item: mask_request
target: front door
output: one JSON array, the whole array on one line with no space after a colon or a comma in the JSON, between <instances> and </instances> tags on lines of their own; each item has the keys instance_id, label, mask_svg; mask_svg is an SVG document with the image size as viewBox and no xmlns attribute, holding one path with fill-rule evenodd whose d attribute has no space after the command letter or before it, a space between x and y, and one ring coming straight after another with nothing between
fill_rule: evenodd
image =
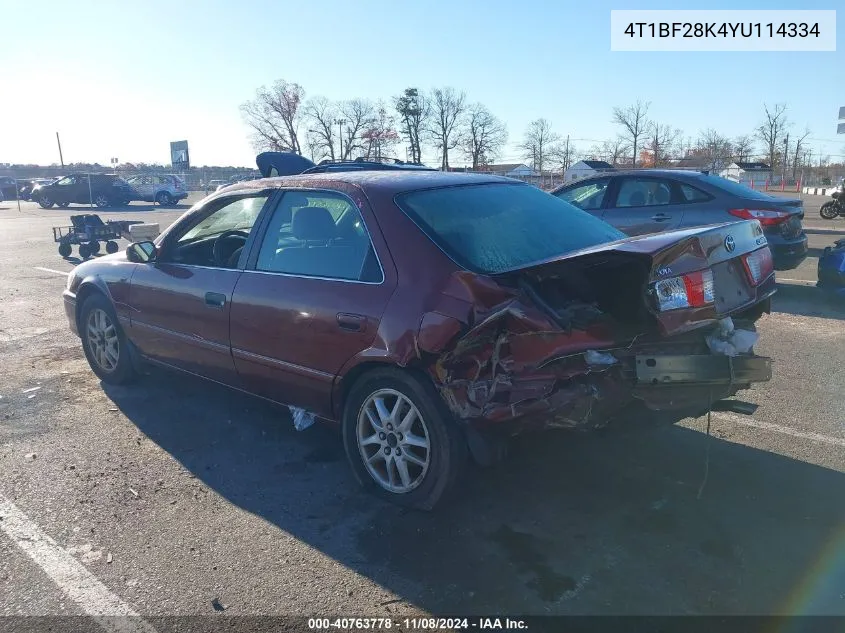
<instances>
[{"instance_id":1,"label":"front door","mask_svg":"<svg viewBox=\"0 0 845 633\"><path fill-rule=\"evenodd\" d=\"M54 185L50 186L48 196L52 198L55 203L67 203L76 202L79 195L81 176L75 175L71 175L58 180Z\"/></svg>"},{"instance_id":2,"label":"front door","mask_svg":"<svg viewBox=\"0 0 845 633\"><path fill-rule=\"evenodd\" d=\"M130 337L145 356L227 384L238 384L229 344L229 322L233 292L241 273L239 256L262 208L269 196L267 192L244 194L227 196L210 201L204 209L189 216L166 237L159 247L155 260L138 266L132 278L129 301L130 309Z\"/></svg>"},{"instance_id":3,"label":"front door","mask_svg":"<svg viewBox=\"0 0 845 633\"><path fill-rule=\"evenodd\" d=\"M373 344L382 315L395 286L395 272L384 248L380 260L371 238L373 223L369 208L360 208L348 197L336 191L285 191L267 224L233 293L231 318L231 342L235 365L246 389L282 403L301 407L324 416L331 416L331 392L335 378L349 360Z\"/></svg>"},{"instance_id":4,"label":"front door","mask_svg":"<svg viewBox=\"0 0 845 633\"><path fill-rule=\"evenodd\" d=\"M629 236L656 233L676 229L681 226L684 211L683 200L679 199L679 193L671 180L657 177L632 176L619 178L617 182L615 201L611 201L601 218Z\"/></svg>"}]
</instances>

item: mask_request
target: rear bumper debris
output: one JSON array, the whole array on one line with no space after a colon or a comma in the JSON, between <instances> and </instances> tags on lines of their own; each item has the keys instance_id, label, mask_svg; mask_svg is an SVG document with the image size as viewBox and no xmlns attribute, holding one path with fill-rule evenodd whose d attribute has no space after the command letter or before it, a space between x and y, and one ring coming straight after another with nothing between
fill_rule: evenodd
<instances>
[{"instance_id":1,"label":"rear bumper debris","mask_svg":"<svg viewBox=\"0 0 845 633\"><path fill-rule=\"evenodd\" d=\"M683 355L638 355L635 360L636 378L639 384L656 385L677 385L681 384L720 385L745 384L770 381L772 376L772 362L770 358L757 356Z\"/></svg>"}]
</instances>

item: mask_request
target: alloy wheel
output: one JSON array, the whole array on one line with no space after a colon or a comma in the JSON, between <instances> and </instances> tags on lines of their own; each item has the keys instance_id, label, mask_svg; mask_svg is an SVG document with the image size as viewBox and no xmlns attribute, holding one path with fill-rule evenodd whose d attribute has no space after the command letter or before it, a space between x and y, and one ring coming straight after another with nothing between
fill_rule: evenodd
<instances>
[{"instance_id":1,"label":"alloy wheel","mask_svg":"<svg viewBox=\"0 0 845 633\"><path fill-rule=\"evenodd\" d=\"M104 372L113 372L117 367L120 353L118 336L116 327L111 318L104 310L96 308L90 312L87 322L87 338L89 350L93 359Z\"/></svg>"},{"instance_id":2,"label":"alloy wheel","mask_svg":"<svg viewBox=\"0 0 845 633\"><path fill-rule=\"evenodd\" d=\"M398 391L391 389L379 389L366 399L359 411L356 432L358 447L366 469L375 482L389 492L400 494L408 493L420 485L428 471L431 460L431 435L420 412L410 399Z\"/></svg>"}]
</instances>

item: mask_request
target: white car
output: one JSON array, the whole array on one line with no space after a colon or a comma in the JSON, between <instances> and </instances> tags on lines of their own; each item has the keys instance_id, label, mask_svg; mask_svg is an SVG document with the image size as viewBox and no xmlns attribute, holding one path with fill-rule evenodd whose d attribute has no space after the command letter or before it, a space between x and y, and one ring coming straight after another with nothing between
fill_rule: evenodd
<instances>
[{"instance_id":1,"label":"white car","mask_svg":"<svg viewBox=\"0 0 845 633\"><path fill-rule=\"evenodd\" d=\"M185 183L179 176L151 174L133 176L126 179L136 193L135 199L150 202L154 202L164 207L176 205L180 201L188 197L188 192Z\"/></svg>"}]
</instances>

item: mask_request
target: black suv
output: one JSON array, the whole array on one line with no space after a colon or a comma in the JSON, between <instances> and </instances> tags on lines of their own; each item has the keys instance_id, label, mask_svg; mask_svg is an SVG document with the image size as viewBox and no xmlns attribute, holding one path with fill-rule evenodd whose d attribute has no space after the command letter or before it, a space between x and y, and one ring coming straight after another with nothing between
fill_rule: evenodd
<instances>
[{"instance_id":1,"label":"black suv","mask_svg":"<svg viewBox=\"0 0 845 633\"><path fill-rule=\"evenodd\" d=\"M73 203L80 204L93 204L100 208L106 208L112 206L122 206L127 204L134 198L134 192L132 188L125 180L114 174L97 174L77 173L65 176L52 183L42 185L35 188L32 193L32 199L38 202L42 208L49 209L55 204L63 208Z\"/></svg>"}]
</instances>

